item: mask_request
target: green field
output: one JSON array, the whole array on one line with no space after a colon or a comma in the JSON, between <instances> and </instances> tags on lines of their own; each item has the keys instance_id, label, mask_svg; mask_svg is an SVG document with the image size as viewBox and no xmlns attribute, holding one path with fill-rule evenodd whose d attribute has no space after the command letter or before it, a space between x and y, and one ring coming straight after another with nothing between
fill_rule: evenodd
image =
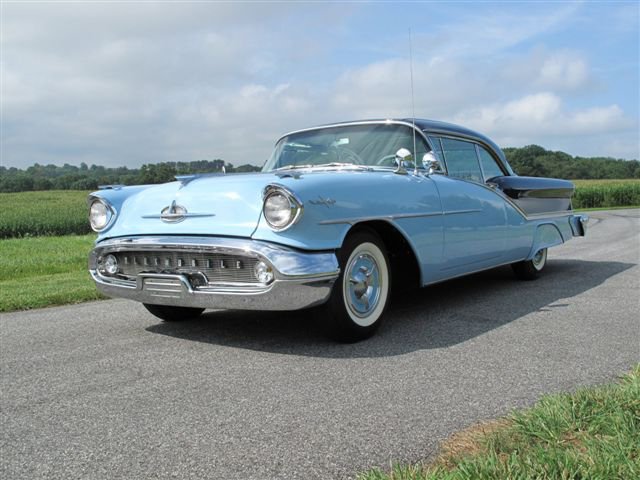
<instances>
[{"instance_id":1,"label":"green field","mask_svg":"<svg viewBox=\"0 0 640 480\"><path fill-rule=\"evenodd\" d=\"M93 282L90 278L87 267L88 255L95 239L95 234L79 236L71 235L65 236L37 237L0 240L0 312L35 308L79 302L101 298Z\"/></svg>"},{"instance_id":2,"label":"green field","mask_svg":"<svg viewBox=\"0 0 640 480\"><path fill-rule=\"evenodd\" d=\"M576 180L572 181L576 184L576 191L573 198L573 205L575 209L601 208L632 206L640 206L640 179L626 179L622 180Z\"/></svg>"},{"instance_id":3,"label":"green field","mask_svg":"<svg viewBox=\"0 0 640 480\"><path fill-rule=\"evenodd\" d=\"M533 408L515 413L508 418L472 428L456 434L443 445L443 452L432 464L398 465L389 473L376 469L358 476L358 480L456 480L533 479L545 480L560 479L640 479L640 364L631 373L623 377L619 383L593 388L582 389L572 394L560 394L543 397Z\"/></svg>"},{"instance_id":4,"label":"green field","mask_svg":"<svg viewBox=\"0 0 640 480\"><path fill-rule=\"evenodd\" d=\"M86 202L88 191L39 191L36 192L0 193L0 238L8 238L28 236L80 234L86 234L92 232L87 219L88 209Z\"/></svg>"}]
</instances>

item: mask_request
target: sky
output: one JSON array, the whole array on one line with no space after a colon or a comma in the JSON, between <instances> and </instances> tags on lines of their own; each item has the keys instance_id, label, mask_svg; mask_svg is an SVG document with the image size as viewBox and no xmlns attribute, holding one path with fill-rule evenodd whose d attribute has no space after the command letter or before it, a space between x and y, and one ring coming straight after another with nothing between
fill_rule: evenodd
<instances>
[{"instance_id":1,"label":"sky","mask_svg":"<svg viewBox=\"0 0 640 480\"><path fill-rule=\"evenodd\" d=\"M640 159L639 88L640 3L635 1L525 2L138 2L130 1L41 2L0 0L0 165L25 169L33 163L138 167L146 163L220 158L235 165L264 163L281 134L305 127L350 119L412 117L410 45L412 53L415 116L461 124L486 134L504 148L535 144L574 155Z\"/></svg>"}]
</instances>

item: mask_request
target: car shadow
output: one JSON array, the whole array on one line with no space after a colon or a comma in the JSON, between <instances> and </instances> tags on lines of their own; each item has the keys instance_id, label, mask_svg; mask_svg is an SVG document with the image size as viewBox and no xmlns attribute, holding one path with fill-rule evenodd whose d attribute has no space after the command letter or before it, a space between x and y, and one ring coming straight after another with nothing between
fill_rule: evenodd
<instances>
[{"instance_id":1,"label":"car shadow","mask_svg":"<svg viewBox=\"0 0 640 480\"><path fill-rule=\"evenodd\" d=\"M205 343L281 354L333 358L363 358L402 355L416 350L444 348L459 344L537 311L554 311L561 318L562 310L575 301L574 297L600 285L608 279L634 266L629 263L555 259L547 264L543 277L537 281L525 282L515 280L510 267L502 267L408 292L395 294L383 325L373 338L354 344L340 344L327 339L323 334L321 319L308 310L287 312L210 311L195 320L176 323L159 323L146 328L150 332Z\"/></svg>"}]
</instances>

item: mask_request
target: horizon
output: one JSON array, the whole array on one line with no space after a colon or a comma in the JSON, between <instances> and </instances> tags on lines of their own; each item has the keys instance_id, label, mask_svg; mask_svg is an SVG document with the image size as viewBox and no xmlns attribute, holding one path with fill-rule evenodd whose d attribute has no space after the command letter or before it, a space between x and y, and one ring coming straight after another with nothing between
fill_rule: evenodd
<instances>
[{"instance_id":1,"label":"horizon","mask_svg":"<svg viewBox=\"0 0 640 480\"><path fill-rule=\"evenodd\" d=\"M6 168L7 170L16 169L24 171L30 168L38 166L43 167L48 167L53 166L58 168L62 168L66 166L77 168L82 168L83 163L89 169L93 167L112 169L119 169L138 170L142 167L147 165L170 164L183 164L187 165L199 162L211 162L222 161L226 165L230 165L235 168L239 168L248 165L255 167L262 167L259 165L255 165L247 163L239 164L227 161L221 158L216 158L204 159L192 160L168 160L160 162L152 162L136 166L118 165L109 166L100 164L86 164L84 161L79 164L72 164L68 162L61 164L42 164L37 162L23 167L6 167L0 164L0 168ZM634 162L639 162L639 159L627 159L611 157L593 156L585 156L573 155L569 152L548 149L543 146L535 144L531 144L520 147L500 147L501 150L522 149L533 147L538 147L543 149L547 153L569 155L572 159Z\"/></svg>"},{"instance_id":2,"label":"horizon","mask_svg":"<svg viewBox=\"0 0 640 480\"><path fill-rule=\"evenodd\" d=\"M1 8L0 71L0 166L24 169L37 164L140 168L144 164L220 159L235 165L262 165L278 137L288 131L347 119L411 117L411 89L409 75L409 26L412 32L416 116L452 122L477 130L506 148L536 145L573 156L639 160L639 6L637 2L468 2L230 3L68 2L46 3L2 1ZM412 26L405 19L408 8L412 10Z\"/></svg>"}]
</instances>

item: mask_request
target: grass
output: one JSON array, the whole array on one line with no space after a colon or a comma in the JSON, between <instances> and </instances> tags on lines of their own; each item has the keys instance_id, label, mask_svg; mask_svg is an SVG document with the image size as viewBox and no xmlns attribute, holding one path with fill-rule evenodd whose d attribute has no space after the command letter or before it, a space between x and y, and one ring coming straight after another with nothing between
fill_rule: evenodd
<instances>
[{"instance_id":1,"label":"grass","mask_svg":"<svg viewBox=\"0 0 640 480\"><path fill-rule=\"evenodd\" d=\"M611 207L607 207L585 208L579 208L573 210L578 213L583 212L603 211L605 210L617 210L636 209L640 208L640 205L628 205L630 206Z\"/></svg>"},{"instance_id":2,"label":"grass","mask_svg":"<svg viewBox=\"0 0 640 480\"><path fill-rule=\"evenodd\" d=\"M103 298L98 292L87 271L88 255L95 239L95 235L39 237L0 240L0 312L29 309L55 305L74 303Z\"/></svg>"},{"instance_id":3,"label":"grass","mask_svg":"<svg viewBox=\"0 0 640 480\"><path fill-rule=\"evenodd\" d=\"M524 479L622 479L640 478L640 364L628 374L623 376L618 383L579 390L572 394L545 395L533 408L515 413L504 419L475 426L455 435L443 445L441 454L433 463L402 466L396 464L389 473L376 468L358 476L358 480L419 480Z\"/></svg>"},{"instance_id":4,"label":"grass","mask_svg":"<svg viewBox=\"0 0 640 480\"><path fill-rule=\"evenodd\" d=\"M36 192L0 193L0 238L6 238L30 236L49 235L85 234L92 232L91 231L88 221L88 211L86 200L88 192L82 191L38 191Z\"/></svg>"},{"instance_id":5,"label":"grass","mask_svg":"<svg viewBox=\"0 0 640 480\"><path fill-rule=\"evenodd\" d=\"M610 185L633 184L640 184L640 179L582 179L584 180L579 179L575 180L571 180L578 188L588 186L599 185Z\"/></svg>"}]
</instances>

